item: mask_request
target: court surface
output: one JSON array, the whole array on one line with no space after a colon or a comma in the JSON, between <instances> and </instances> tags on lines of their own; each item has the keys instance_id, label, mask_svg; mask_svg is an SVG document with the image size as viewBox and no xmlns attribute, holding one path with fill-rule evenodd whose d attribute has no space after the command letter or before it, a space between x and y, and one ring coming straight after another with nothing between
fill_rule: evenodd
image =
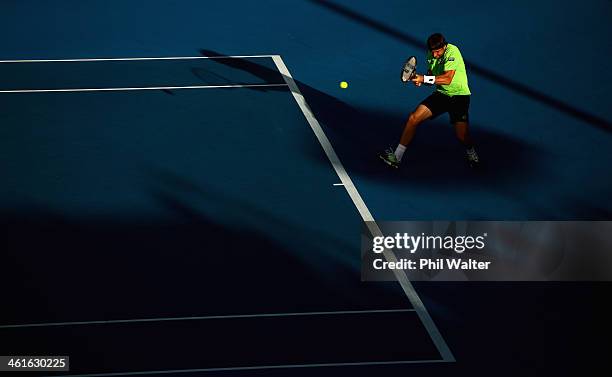
<instances>
[{"instance_id":1,"label":"court surface","mask_svg":"<svg viewBox=\"0 0 612 377\"><path fill-rule=\"evenodd\" d=\"M399 283L360 283L359 232L361 221L373 219L296 85L280 56L201 57L3 62L0 73L5 78L0 93L4 104L1 154L8 179L2 187L2 225L8 245L2 270L2 285L23 281L4 295L11 304L0 325L2 353L71 355L71 374L252 370L320 366L386 365L453 361L453 356L406 277ZM303 159L304 150L330 162L326 165Z\"/></svg>"},{"instance_id":2,"label":"court surface","mask_svg":"<svg viewBox=\"0 0 612 377\"><path fill-rule=\"evenodd\" d=\"M21 63L0 63L0 279L0 353L59 351L72 355L73 374L172 370L189 375L300 376L492 375L576 375L608 357L595 340L610 328L604 297L610 296L610 283L413 283L418 297L406 282L359 283L359 235L363 218L381 220L608 220L612 217L611 100L604 79L612 45L609 17L612 7L610 1L516 1L410 4L402 0L313 0L211 1L118 0L60 1L22 0L3 2L0 23L3 38L0 60ZM430 91L401 84L399 66L412 54L424 61L424 40L437 31L460 48L466 62L472 98L470 110L471 129L485 168L476 174L466 167L462 150L445 115L420 127L400 170L390 172L375 156L382 150L396 145L407 115ZM308 106L303 103L273 58L279 55ZM322 364L337 366L286 368Z\"/></svg>"}]
</instances>

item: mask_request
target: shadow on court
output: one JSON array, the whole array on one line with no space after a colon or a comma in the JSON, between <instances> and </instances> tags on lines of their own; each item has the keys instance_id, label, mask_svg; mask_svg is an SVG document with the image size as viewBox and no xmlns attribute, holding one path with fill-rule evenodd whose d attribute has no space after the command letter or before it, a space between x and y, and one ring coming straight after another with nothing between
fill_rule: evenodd
<instances>
[{"instance_id":1,"label":"shadow on court","mask_svg":"<svg viewBox=\"0 0 612 377\"><path fill-rule=\"evenodd\" d=\"M612 132L612 123L608 120L602 118L557 99L517 81L503 76L485 67L468 60L466 60L468 70L488 80L556 110L581 121L608 132ZM420 39L409 35L400 30L391 27L348 8L328 0L310 0L311 3L322 7L341 15L401 42L420 49L424 49L424 42Z\"/></svg>"},{"instance_id":2,"label":"shadow on court","mask_svg":"<svg viewBox=\"0 0 612 377\"><path fill-rule=\"evenodd\" d=\"M295 227L256 208L243 206L238 201L191 184L169 173L157 171L154 176L159 185L149 194L168 214L166 219L128 218L67 218L60 214L38 208L2 213L0 222L5 246L2 270L2 284L9 287L12 281L23 282L19 289L6 291L4 296L14 304L2 312L2 324L185 316L316 311L405 308L409 303L398 287L387 284L360 285L358 245L353 246L309 230ZM224 209L225 223L202 207L202 200ZM195 192L198 207L191 203Z\"/></svg>"},{"instance_id":3,"label":"shadow on court","mask_svg":"<svg viewBox=\"0 0 612 377\"><path fill-rule=\"evenodd\" d=\"M342 162L351 176L364 178L396 187L405 186L408 181L412 187L421 187L437 193L488 189L523 206L531 219L550 219L551 213L567 213L559 211L559 200L563 203L563 207L572 210L572 219L593 219L608 218L609 209L597 208L593 205L581 207L582 199L573 191L557 190L554 194L558 201L551 203L539 201L537 193L550 190L549 166L555 158L543 153L538 146L526 143L506 133L502 134L484 124L472 123L471 131L482 160L482 167L477 170L470 169L465 160L464 149L455 137L454 130L446 114L419 126L415 139L406 152L402 167L397 170L388 168L376 155L390 146L396 146L404 126L405 120L412 107L407 106L404 114L365 108L357 108L293 78L332 143ZM273 70L250 61L242 62L230 62L223 60L219 64L232 64L261 78L269 77ZM330 164L317 144L304 141L302 153L325 164ZM206 56L218 56L223 54L201 48L200 53ZM482 211L475 209L470 218L482 218ZM601 197L602 193L593 193L594 197Z\"/></svg>"},{"instance_id":4,"label":"shadow on court","mask_svg":"<svg viewBox=\"0 0 612 377\"><path fill-rule=\"evenodd\" d=\"M566 376L583 374L593 366L605 363L605 351L596 346L595 334L607 332L611 326L607 325L604 331L598 324L607 324L602 304L597 298L605 295L610 290L610 283L574 282L466 282L432 283L416 282L415 286L424 299L455 355L457 362L450 374L482 376L492 374L502 376L524 376L553 375Z\"/></svg>"},{"instance_id":5,"label":"shadow on court","mask_svg":"<svg viewBox=\"0 0 612 377\"><path fill-rule=\"evenodd\" d=\"M410 309L409 302L396 283L360 283L358 251L352 246L308 228L294 226L260 208L194 183L172 172L150 168L151 186L149 194L168 214L162 219L133 218L68 218L59 213L36 208L0 213L0 224L4 246L0 280L5 300L12 303L3 309L0 325L78 321L110 321L115 320L310 312ZM269 318L194 320L13 328L0 328L0 350L7 354L67 354L72 357L72 372L116 372L194 368L226 368L268 365L438 359L439 354L414 311L369 316L358 315L284 316ZM224 209L223 221L202 207L202 201ZM379 328L382 323L394 327L393 337ZM389 349L375 346L384 343Z\"/></svg>"},{"instance_id":6,"label":"shadow on court","mask_svg":"<svg viewBox=\"0 0 612 377\"><path fill-rule=\"evenodd\" d=\"M442 189L446 183L453 183L453 190L459 185L468 187L482 180L501 182L510 182L519 179L530 180L535 173L532 163L539 153L536 148L514 139L510 136L498 134L477 124L473 125L473 136L479 147L479 152L485 163L481 172L477 175L470 171L465 162L464 150L455 138L452 126L444 122L445 114L433 121L427 121L419 127L415 140L405 155L406 163L411 165L409 169L389 170L376 156L389 145L396 145L402 131L405 119L411 108L407 107L405 114L383 112L373 109L358 109L332 96L294 79L329 138L333 141L334 148L340 156L349 173L376 179L392 184L405 184L407 178L411 179L411 184L428 186L435 185ZM273 70L253 62L240 59L222 59L218 64L230 64L234 67L243 69L260 78L270 77ZM313 143L305 143L305 151L325 163L329 162L321 157L320 146ZM224 56L219 52L201 49L200 53L204 56Z\"/></svg>"},{"instance_id":7,"label":"shadow on court","mask_svg":"<svg viewBox=\"0 0 612 377\"><path fill-rule=\"evenodd\" d=\"M327 96L311 88L304 88L303 93L328 135L334 142L334 147L339 154L350 173L355 174L390 184L405 185L407 181L413 186L423 186L441 191L472 187L483 181L495 182L499 184L524 181L535 178L537 172L535 162L539 156L537 148L506 135L499 134L478 124L472 124L472 135L483 163L478 171L470 170L465 160L465 150L455 137L455 131L443 115L432 121L427 121L419 126L415 138L407 150L400 169L390 169L376 156L385 149L397 146L405 123L405 119L412 108L407 106L405 114L384 112L371 109L356 109L338 100L333 103Z\"/></svg>"},{"instance_id":8,"label":"shadow on court","mask_svg":"<svg viewBox=\"0 0 612 377\"><path fill-rule=\"evenodd\" d=\"M267 83L283 82L281 74L277 71L245 59L237 58L224 58L224 55L211 50L201 49L199 51L200 55L208 57L219 57L213 61L227 67L249 73ZM193 68L192 73L206 84L216 84L220 82L224 84L249 84L246 82L237 82L231 78L220 76L211 71L199 68ZM286 87L251 87L248 89L261 92L278 91L285 91Z\"/></svg>"}]
</instances>

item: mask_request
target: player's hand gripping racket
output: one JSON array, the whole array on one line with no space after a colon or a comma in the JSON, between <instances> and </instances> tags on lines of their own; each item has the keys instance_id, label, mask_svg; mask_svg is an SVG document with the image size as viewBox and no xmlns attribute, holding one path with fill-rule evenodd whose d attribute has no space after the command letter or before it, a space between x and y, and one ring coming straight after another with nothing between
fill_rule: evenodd
<instances>
[{"instance_id":1,"label":"player's hand gripping racket","mask_svg":"<svg viewBox=\"0 0 612 377\"><path fill-rule=\"evenodd\" d=\"M412 79L416 76L416 72L417 60L415 56L412 56L407 59L402 68L401 77L401 81L405 83L411 80Z\"/></svg>"}]
</instances>

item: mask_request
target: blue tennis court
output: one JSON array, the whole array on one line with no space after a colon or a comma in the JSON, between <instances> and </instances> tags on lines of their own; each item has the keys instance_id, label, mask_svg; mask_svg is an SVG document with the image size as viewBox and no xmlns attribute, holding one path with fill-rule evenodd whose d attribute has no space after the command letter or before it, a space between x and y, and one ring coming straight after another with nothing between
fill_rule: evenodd
<instances>
[{"instance_id":1,"label":"blue tennis court","mask_svg":"<svg viewBox=\"0 0 612 377\"><path fill-rule=\"evenodd\" d=\"M399 0L308 0L220 1L113 0L63 1L20 0L3 2L0 23L3 41L0 51L0 337L0 355L70 355L70 375L306 376L489 375L579 375L608 357L596 342L609 329L605 299L610 293L610 283L409 282L400 276L396 282L360 282L360 239L363 221L542 220L608 220L612 219L611 181L612 115L605 75L612 45L609 17L612 3L606 0L521 2L514 1L414 4ZM400 83L399 66L412 54L419 59L417 72L424 68L426 37L439 31L463 53L472 94L469 125L484 167L477 173L465 165L464 153L445 115L420 126L399 170L389 171L376 154L396 145L408 115L431 91Z\"/></svg>"},{"instance_id":2,"label":"blue tennis court","mask_svg":"<svg viewBox=\"0 0 612 377\"><path fill-rule=\"evenodd\" d=\"M8 286L27 277L27 283L7 292L5 298L12 303L1 324L4 353L70 354L72 374L124 373L197 370L213 371L288 367L374 365L452 361L452 355L425 309L410 285L360 283L359 241L355 235L367 208L363 202L353 203L356 190L334 153L321 130L279 56L125 60L4 62L0 74L10 79L3 83L2 161L19 161L4 167L9 178L2 187L2 224L8 244L2 269L2 284ZM211 346L205 355L200 355L199 341ZM140 349L138 357L127 357L132 349ZM318 159L303 159L303 153L314 154ZM45 340L32 349L32 339ZM332 153L328 164L319 163ZM371 348L384 343L384 349Z\"/></svg>"}]
</instances>

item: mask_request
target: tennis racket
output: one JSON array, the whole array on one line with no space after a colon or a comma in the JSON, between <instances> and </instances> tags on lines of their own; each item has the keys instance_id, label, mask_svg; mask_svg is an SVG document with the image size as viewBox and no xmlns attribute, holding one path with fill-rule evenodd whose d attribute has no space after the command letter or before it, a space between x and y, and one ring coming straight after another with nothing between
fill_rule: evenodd
<instances>
[{"instance_id":1,"label":"tennis racket","mask_svg":"<svg viewBox=\"0 0 612 377\"><path fill-rule=\"evenodd\" d=\"M407 59L402 68L401 75L401 81L405 83L409 81L416 76L416 72L417 60L415 56L412 56Z\"/></svg>"}]
</instances>

